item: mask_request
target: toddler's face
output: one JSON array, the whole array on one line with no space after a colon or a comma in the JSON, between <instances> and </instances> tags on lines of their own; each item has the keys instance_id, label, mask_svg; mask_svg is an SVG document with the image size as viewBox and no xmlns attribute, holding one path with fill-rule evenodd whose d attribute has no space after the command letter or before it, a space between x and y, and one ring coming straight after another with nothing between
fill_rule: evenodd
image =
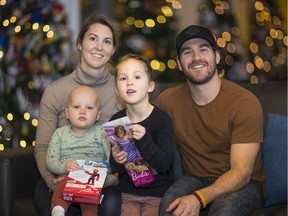
<instances>
[{"instance_id":1,"label":"toddler's face","mask_svg":"<svg viewBox=\"0 0 288 216\"><path fill-rule=\"evenodd\" d=\"M86 89L80 89L76 91L71 95L70 102L66 110L66 114L71 124L74 128L82 129L86 129L91 127L98 120L99 116L98 100L98 96L95 91L90 91Z\"/></svg>"}]
</instances>

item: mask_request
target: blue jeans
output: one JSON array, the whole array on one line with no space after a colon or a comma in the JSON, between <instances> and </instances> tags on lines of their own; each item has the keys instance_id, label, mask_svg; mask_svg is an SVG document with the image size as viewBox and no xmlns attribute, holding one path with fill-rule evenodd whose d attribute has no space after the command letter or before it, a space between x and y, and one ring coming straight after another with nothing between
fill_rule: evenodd
<instances>
[{"instance_id":1,"label":"blue jeans","mask_svg":"<svg viewBox=\"0 0 288 216\"><path fill-rule=\"evenodd\" d=\"M249 212L262 206L263 202L262 185L254 181L250 181L247 185L240 190L235 192L223 195L219 197L209 204L206 209L201 211L199 215L220 216L246 216ZM173 214L165 212L165 210L169 205L172 202L177 198L190 194L194 191L208 186L214 182L217 178L200 178L189 176L182 176L172 185L168 189L164 195L161 202L160 207L160 216L169 216Z\"/></svg>"}]
</instances>

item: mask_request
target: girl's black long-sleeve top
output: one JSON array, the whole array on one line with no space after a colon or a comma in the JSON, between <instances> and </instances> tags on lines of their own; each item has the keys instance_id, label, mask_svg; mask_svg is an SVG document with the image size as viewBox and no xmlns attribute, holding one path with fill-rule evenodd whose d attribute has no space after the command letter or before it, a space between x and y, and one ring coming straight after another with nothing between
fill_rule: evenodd
<instances>
[{"instance_id":1,"label":"girl's black long-sleeve top","mask_svg":"<svg viewBox=\"0 0 288 216\"><path fill-rule=\"evenodd\" d=\"M144 160L158 172L154 175L155 181L151 183L139 187L135 187L132 182L123 165L116 162L111 153L110 160L110 165L113 170L119 174L119 182L120 190L126 193L143 196L147 196L162 197L167 189L171 185L173 181L172 170L172 160L174 140L173 135L173 129L172 122L168 114L158 108L159 107L154 106L154 108L150 115L144 120L138 123L144 127L145 127L146 131L145 135L139 140L133 139L136 146L139 150ZM126 109L125 109L113 115L110 120L114 120L126 116Z\"/></svg>"}]
</instances>

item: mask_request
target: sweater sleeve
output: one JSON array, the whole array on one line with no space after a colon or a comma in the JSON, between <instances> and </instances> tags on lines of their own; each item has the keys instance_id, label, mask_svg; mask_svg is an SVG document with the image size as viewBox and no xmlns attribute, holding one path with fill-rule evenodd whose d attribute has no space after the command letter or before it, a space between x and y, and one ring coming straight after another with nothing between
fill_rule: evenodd
<instances>
[{"instance_id":1,"label":"sweater sleeve","mask_svg":"<svg viewBox=\"0 0 288 216\"><path fill-rule=\"evenodd\" d=\"M153 119L149 126L146 126L146 134L139 140L135 140L135 143L141 154L144 159L154 168L159 172L164 173L168 171L171 167L173 150L174 142L172 122L168 115L162 112L158 113L152 117Z\"/></svg>"},{"instance_id":2,"label":"sweater sleeve","mask_svg":"<svg viewBox=\"0 0 288 216\"><path fill-rule=\"evenodd\" d=\"M65 167L67 161L63 162L65 161L61 160L61 156L60 153L61 153L62 137L61 133L58 132L61 130L57 129L53 135L50 142L47 153L46 162L47 166L50 171L59 175L66 173Z\"/></svg>"},{"instance_id":3,"label":"sweater sleeve","mask_svg":"<svg viewBox=\"0 0 288 216\"><path fill-rule=\"evenodd\" d=\"M110 142L108 138L108 137L104 131L101 126L99 126L101 129L101 138L104 151L106 159L106 163L107 161L109 164L110 155L110 151L111 147Z\"/></svg>"}]
</instances>

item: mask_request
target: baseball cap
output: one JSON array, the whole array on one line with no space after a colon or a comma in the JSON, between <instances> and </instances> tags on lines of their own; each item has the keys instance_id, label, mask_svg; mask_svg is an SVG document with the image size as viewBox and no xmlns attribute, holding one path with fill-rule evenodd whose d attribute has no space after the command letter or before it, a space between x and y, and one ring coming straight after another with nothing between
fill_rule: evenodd
<instances>
[{"instance_id":1,"label":"baseball cap","mask_svg":"<svg viewBox=\"0 0 288 216\"><path fill-rule=\"evenodd\" d=\"M211 45L211 46L216 48L216 42L214 37L211 31L208 29L202 26L194 25L190 25L179 33L176 38L176 45L177 53L179 54L181 47L183 44L185 42L190 39L196 38L200 38L204 39L210 43Z\"/></svg>"}]
</instances>

